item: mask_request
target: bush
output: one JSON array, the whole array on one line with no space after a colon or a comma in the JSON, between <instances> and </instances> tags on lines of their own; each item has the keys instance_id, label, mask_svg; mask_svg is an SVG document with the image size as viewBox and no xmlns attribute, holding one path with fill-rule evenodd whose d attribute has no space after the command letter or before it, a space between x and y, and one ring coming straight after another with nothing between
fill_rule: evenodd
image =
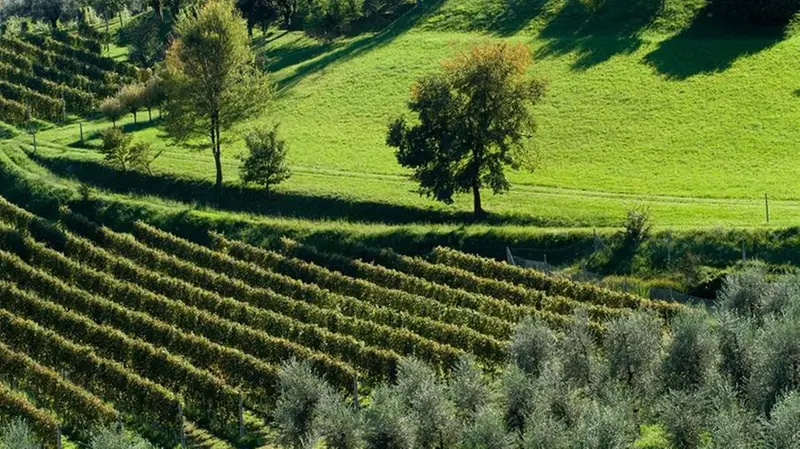
<instances>
[{"instance_id":1,"label":"bush","mask_svg":"<svg viewBox=\"0 0 800 449\"><path fill-rule=\"evenodd\" d=\"M146 142L140 142L132 143L132 136L126 134L118 128L112 127L105 130L101 131L100 135L102 140L100 151L104 156L104 158L111 166L124 171L131 169L145 171L152 174L150 166L155 159L160 156L160 152L154 154L151 145Z\"/></svg>"},{"instance_id":2,"label":"bush","mask_svg":"<svg viewBox=\"0 0 800 449\"><path fill-rule=\"evenodd\" d=\"M337 36L341 36L350 30L352 23L361 16L363 4L363 0L310 0L306 17L304 19L304 30L309 36L325 39L331 39Z\"/></svg>"},{"instance_id":3,"label":"bush","mask_svg":"<svg viewBox=\"0 0 800 449\"><path fill-rule=\"evenodd\" d=\"M106 97L102 102L99 107L100 112L108 119L112 121L113 126L116 127L116 122L122 115L124 111L123 107L118 98L112 97Z\"/></svg>"},{"instance_id":4,"label":"bush","mask_svg":"<svg viewBox=\"0 0 800 449\"><path fill-rule=\"evenodd\" d=\"M325 447L332 449L359 449L363 431L363 425L361 417L355 405L350 405L342 398L334 394L324 395L318 404L312 425L314 438L323 438L325 442Z\"/></svg>"},{"instance_id":5,"label":"bush","mask_svg":"<svg viewBox=\"0 0 800 449\"><path fill-rule=\"evenodd\" d=\"M137 118L137 113L144 105L145 88L143 84L139 83L126 85L121 88L116 95L116 97L119 102L122 109L126 110L132 114L134 118L134 123L138 123Z\"/></svg>"},{"instance_id":6,"label":"bush","mask_svg":"<svg viewBox=\"0 0 800 449\"><path fill-rule=\"evenodd\" d=\"M371 405L365 412L365 441L367 449L412 449L416 447L415 436L416 430L412 421L406 414L405 409L399 396L390 388L386 386L380 386L373 391Z\"/></svg>"},{"instance_id":7,"label":"bush","mask_svg":"<svg viewBox=\"0 0 800 449\"><path fill-rule=\"evenodd\" d=\"M312 424L319 405L329 396L333 395L331 388L326 382L313 373L310 365L304 361L299 362L294 360L285 364L279 375L279 396L273 412L274 423L278 430L278 440L281 444L295 448L302 448L313 438L312 431Z\"/></svg>"},{"instance_id":8,"label":"bush","mask_svg":"<svg viewBox=\"0 0 800 449\"><path fill-rule=\"evenodd\" d=\"M759 404L762 412L768 414L776 402L784 395L792 391L800 390L800 321L796 316L789 315L771 319L766 322L757 340L756 349L757 355L751 388L754 401Z\"/></svg>"},{"instance_id":9,"label":"bush","mask_svg":"<svg viewBox=\"0 0 800 449\"><path fill-rule=\"evenodd\" d=\"M661 418L664 424L668 439L676 449L696 449L701 447L701 435L705 426L705 421L703 400L695 393L676 391L670 391L661 401L659 408Z\"/></svg>"},{"instance_id":10,"label":"bush","mask_svg":"<svg viewBox=\"0 0 800 449\"><path fill-rule=\"evenodd\" d=\"M94 434L89 443L89 449L155 449L148 441L137 435L129 432L119 432L115 429L111 428L105 428Z\"/></svg>"},{"instance_id":11,"label":"bush","mask_svg":"<svg viewBox=\"0 0 800 449\"><path fill-rule=\"evenodd\" d=\"M550 328L542 324L532 317L526 317L517 327L510 348L511 357L517 366L526 373L533 376L538 376L544 363L551 359L553 355L556 340Z\"/></svg>"},{"instance_id":12,"label":"bush","mask_svg":"<svg viewBox=\"0 0 800 449\"><path fill-rule=\"evenodd\" d=\"M240 155L240 177L245 184L253 183L263 185L269 194L271 185L277 184L289 178L291 173L286 164L286 143L277 137L277 126L271 130L259 129L249 132L245 137L245 142L248 149L248 155Z\"/></svg>"},{"instance_id":13,"label":"bush","mask_svg":"<svg viewBox=\"0 0 800 449\"><path fill-rule=\"evenodd\" d=\"M769 448L774 449L800 449L800 392L794 392L785 396L777 403L772 411L767 430L766 438Z\"/></svg>"},{"instance_id":14,"label":"bush","mask_svg":"<svg viewBox=\"0 0 800 449\"><path fill-rule=\"evenodd\" d=\"M472 356L463 356L454 369L449 382L449 391L451 399L454 403L460 419L465 422L471 422L475 417L478 412L489 406L491 398L489 388L480 369L476 364Z\"/></svg>"},{"instance_id":15,"label":"bush","mask_svg":"<svg viewBox=\"0 0 800 449\"><path fill-rule=\"evenodd\" d=\"M40 445L27 422L21 419L13 419L0 429L0 449L39 449Z\"/></svg>"},{"instance_id":16,"label":"bush","mask_svg":"<svg viewBox=\"0 0 800 449\"><path fill-rule=\"evenodd\" d=\"M661 322L651 314L644 312L635 312L628 316L619 318L610 322L605 340L605 346L609 372L612 378L622 382L629 387L636 389L639 393L644 392L651 386L654 379L660 357L661 339L660 333L656 330L661 328Z\"/></svg>"},{"instance_id":17,"label":"bush","mask_svg":"<svg viewBox=\"0 0 800 449\"><path fill-rule=\"evenodd\" d=\"M508 434L502 414L495 409L490 407L484 407L476 413L474 421L463 433L462 441L459 447L465 449L513 449L513 438Z\"/></svg>"},{"instance_id":18,"label":"bush","mask_svg":"<svg viewBox=\"0 0 800 449\"><path fill-rule=\"evenodd\" d=\"M418 447L426 449L438 448L443 449L454 446L458 438L458 431L455 418L456 412L454 403L450 400L445 386L438 378L436 373L429 367L417 359L408 358L401 361L398 368L398 376L396 388L396 394L405 406L417 432L415 439Z\"/></svg>"},{"instance_id":19,"label":"bush","mask_svg":"<svg viewBox=\"0 0 800 449\"><path fill-rule=\"evenodd\" d=\"M672 339L662 366L662 373L664 385L669 389L681 390L686 389L695 389L705 385L708 376L714 367L716 343L706 320L707 316L698 312L682 314L671 323L672 333Z\"/></svg>"},{"instance_id":20,"label":"bush","mask_svg":"<svg viewBox=\"0 0 800 449\"><path fill-rule=\"evenodd\" d=\"M765 307L765 295L768 284L766 277L767 273L763 264L751 264L744 269L729 275L724 279L722 287L718 294L717 304L720 309L732 312L743 317L761 318Z\"/></svg>"}]
</instances>

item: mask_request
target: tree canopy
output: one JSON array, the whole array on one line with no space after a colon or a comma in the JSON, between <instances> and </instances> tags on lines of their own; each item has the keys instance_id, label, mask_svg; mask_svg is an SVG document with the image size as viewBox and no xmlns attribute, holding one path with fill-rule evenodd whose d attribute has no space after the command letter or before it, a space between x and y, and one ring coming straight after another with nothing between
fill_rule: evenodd
<instances>
[{"instance_id":1,"label":"tree canopy","mask_svg":"<svg viewBox=\"0 0 800 449\"><path fill-rule=\"evenodd\" d=\"M250 47L246 27L230 0L211 0L201 8L196 17L184 18L178 25L176 38L167 52L165 82L167 100L165 106L167 132L178 141L186 141L200 137L209 138L216 167L216 185L221 186L223 182L221 158L222 133L245 119L258 116L266 106L271 90L266 74L256 67L254 55Z\"/></svg>"},{"instance_id":2,"label":"tree canopy","mask_svg":"<svg viewBox=\"0 0 800 449\"><path fill-rule=\"evenodd\" d=\"M533 169L534 158L523 143L534 134L536 126L530 106L535 104L544 96L546 85L545 81L525 76L531 61L530 50L522 44L492 43L472 47L470 51L458 54L454 59L444 62L441 72L421 79L415 84L408 107L418 118L414 124L401 117L390 124L386 144L396 148L396 157L400 164L414 170L413 177L419 184L420 193L450 204L455 194L472 192L475 215L483 215L480 190L488 186L496 195L511 188L505 174L505 167Z\"/></svg>"}]
</instances>

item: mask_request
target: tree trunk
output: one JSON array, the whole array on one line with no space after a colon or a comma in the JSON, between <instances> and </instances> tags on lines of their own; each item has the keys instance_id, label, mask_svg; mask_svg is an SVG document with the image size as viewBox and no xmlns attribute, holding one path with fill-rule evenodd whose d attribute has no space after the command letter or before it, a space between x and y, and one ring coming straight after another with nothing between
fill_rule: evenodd
<instances>
[{"instance_id":1,"label":"tree trunk","mask_svg":"<svg viewBox=\"0 0 800 449\"><path fill-rule=\"evenodd\" d=\"M482 207L480 192L480 188L479 184L477 180L473 182L472 191L473 191L474 213L475 217L479 218L485 215L485 213Z\"/></svg>"},{"instance_id":2,"label":"tree trunk","mask_svg":"<svg viewBox=\"0 0 800 449\"><path fill-rule=\"evenodd\" d=\"M123 21L123 17L122 10L119 11L119 15L120 27L122 28L124 25Z\"/></svg>"},{"instance_id":3,"label":"tree trunk","mask_svg":"<svg viewBox=\"0 0 800 449\"><path fill-rule=\"evenodd\" d=\"M112 124L115 129L116 127L116 120L112 118Z\"/></svg>"},{"instance_id":4,"label":"tree trunk","mask_svg":"<svg viewBox=\"0 0 800 449\"><path fill-rule=\"evenodd\" d=\"M58 17L54 18L51 18L50 20L51 26L53 31L58 31Z\"/></svg>"},{"instance_id":5,"label":"tree trunk","mask_svg":"<svg viewBox=\"0 0 800 449\"><path fill-rule=\"evenodd\" d=\"M215 118L212 122L212 128L211 132L212 136L212 151L214 156L216 173L216 179L215 188L221 189L223 182L223 177L221 160L220 134L218 121Z\"/></svg>"},{"instance_id":6,"label":"tree trunk","mask_svg":"<svg viewBox=\"0 0 800 449\"><path fill-rule=\"evenodd\" d=\"M152 121L151 107L147 107L148 117L148 121Z\"/></svg>"},{"instance_id":7,"label":"tree trunk","mask_svg":"<svg viewBox=\"0 0 800 449\"><path fill-rule=\"evenodd\" d=\"M137 112L135 111L132 112L134 119L134 123L137 124L138 124L137 117Z\"/></svg>"}]
</instances>

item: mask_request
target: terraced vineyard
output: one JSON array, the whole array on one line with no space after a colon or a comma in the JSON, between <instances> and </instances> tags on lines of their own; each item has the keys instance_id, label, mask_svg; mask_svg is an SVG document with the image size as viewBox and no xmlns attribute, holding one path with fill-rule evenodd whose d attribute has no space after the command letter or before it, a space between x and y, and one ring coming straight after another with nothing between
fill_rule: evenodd
<instances>
[{"instance_id":1,"label":"terraced vineyard","mask_svg":"<svg viewBox=\"0 0 800 449\"><path fill-rule=\"evenodd\" d=\"M604 321L638 308L649 309L667 318L680 307L544 276L445 248L436 249L429 260L408 257L386 249L350 247L335 255L286 238L271 248L255 247L211 232L207 248L137 221L128 235L97 225L63 208L58 225L46 222L0 197L0 414L25 415L51 447L56 445L55 428L80 441L91 427L120 420L160 444L241 445L258 440L266 431L264 424L274 400L279 365L292 358L307 360L335 386L355 394L394 376L400 359L412 354L446 373L464 353L473 353L484 366L495 367L507 361L506 346L515 325L523 316L534 315L556 328L566 325L578 309L587 309L596 333L602 334Z\"/></svg>"},{"instance_id":2,"label":"terraced vineyard","mask_svg":"<svg viewBox=\"0 0 800 449\"><path fill-rule=\"evenodd\" d=\"M6 35L0 38L0 120L15 125L24 125L28 119L28 106L33 119L48 121L59 121L65 113L84 114L90 112L97 100L116 92L120 84L134 80L137 68L129 63L119 62L101 55L100 44L95 41L65 33L56 33L50 36L29 34L20 36Z\"/></svg>"}]
</instances>

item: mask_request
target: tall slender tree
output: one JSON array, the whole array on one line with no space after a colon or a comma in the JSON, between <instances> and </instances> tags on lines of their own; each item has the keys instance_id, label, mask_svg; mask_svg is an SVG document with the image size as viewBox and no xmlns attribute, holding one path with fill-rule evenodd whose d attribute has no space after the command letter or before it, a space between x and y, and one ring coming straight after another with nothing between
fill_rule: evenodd
<instances>
[{"instance_id":1,"label":"tall slender tree","mask_svg":"<svg viewBox=\"0 0 800 449\"><path fill-rule=\"evenodd\" d=\"M177 28L177 36L167 52L165 80L166 94L166 131L178 141L182 142L204 136L209 138L216 169L216 184L219 188L223 183L221 156L222 152L222 133L249 117L256 117L264 110L271 95L271 88L265 73L256 67L254 54L249 45L246 26L231 0L210 0L199 11L196 17L183 18Z\"/></svg>"},{"instance_id":2,"label":"tall slender tree","mask_svg":"<svg viewBox=\"0 0 800 449\"><path fill-rule=\"evenodd\" d=\"M396 148L396 156L399 163L414 170L413 177L420 185L419 192L446 203L452 203L454 194L472 192L476 217L484 214L481 199L481 188L490 187L495 194L509 190L510 184L505 175L505 167L518 168L533 168L531 155L523 143L535 132L535 123L530 106L535 104L544 96L546 83L540 80L525 76L531 61L530 50L522 44L492 43L473 47L469 52L460 53L455 59L443 63L443 69L440 73L420 79L414 87L409 109L417 115L418 121L412 124L400 117L389 126L387 144Z\"/></svg>"}]
</instances>

